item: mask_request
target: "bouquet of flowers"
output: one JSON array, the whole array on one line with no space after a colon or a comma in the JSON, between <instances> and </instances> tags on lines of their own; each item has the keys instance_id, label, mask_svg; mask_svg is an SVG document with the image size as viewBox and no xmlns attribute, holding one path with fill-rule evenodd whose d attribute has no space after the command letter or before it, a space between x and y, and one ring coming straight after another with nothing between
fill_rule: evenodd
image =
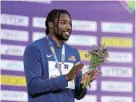
<instances>
[{"instance_id":1,"label":"bouquet of flowers","mask_svg":"<svg viewBox=\"0 0 136 102\"><path fill-rule=\"evenodd\" d=\"M86 84L83 85L83 88L87 88L88 84L89 86L91 81L91 76L93 76L93 71L95 71L98 67L98 66L108 60L105 59L108 57L108 52L104 45L101 45L97 46L93 45L93 48L90 52L89 50L87 54L85 54L86 59L87 57L89 62L89 68L88 66L89 70L92 70L92 72L90 73L87 81Z\"/></svg>"}]
</instances>

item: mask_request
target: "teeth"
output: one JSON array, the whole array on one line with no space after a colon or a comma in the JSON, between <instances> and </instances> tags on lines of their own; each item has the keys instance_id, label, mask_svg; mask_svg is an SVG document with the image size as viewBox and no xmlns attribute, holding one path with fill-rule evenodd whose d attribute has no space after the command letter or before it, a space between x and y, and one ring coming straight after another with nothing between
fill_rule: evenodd
<instances>
[{"instance_id":1,"label":"teeth","mask_svg":"<svg viewBox=\"0 0 136 102\"><path fill-rule=\"evenodd\" d=\"M70 35L70 33L69 32L65 32L66 35Z\"/></svg>"}]
</instances>

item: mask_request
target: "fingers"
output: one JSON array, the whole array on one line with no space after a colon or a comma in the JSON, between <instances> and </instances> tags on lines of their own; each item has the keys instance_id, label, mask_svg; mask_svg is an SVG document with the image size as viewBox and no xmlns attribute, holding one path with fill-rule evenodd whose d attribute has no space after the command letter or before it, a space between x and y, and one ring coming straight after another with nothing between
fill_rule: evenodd
<instances>
[{"instance_id":1,"label":"fingers","mask_svg":"<svg viewBox=\"0 0 136 102\"><path fill-rule=\"evenodd\" d=\"M81 63L77 65L72 68L72 71L74 71L78 73L83 67L84 65L85 64Z\"/></svg>"},{"instance_id":2,"label":"fingers","mask_svg":"<svg viewBox=\"0 0 136 102\"><path fill-rule=\"evenodd\" d=\"M75 65L75 70L78 72L83 68L84 64L82 63L78 64L76 67Z\"/></svg>"},{"instance_id":3,"label":"fingers","mask_svg":"<svg viewBox=\"0 0 136 102\"><path fill-rule=\"evenodd\" d=\"M97 75L100 74L101 75L102 74L101 71L97 70L90 70L87 72L85 73L89 75L94 74L92 75L97 74Z\"/></svg>"},{"instance_id":4,"label":"fingers","mask_svg":"<svg viewBox=\"0 0 136 102\"><path fill-rule=\"evenodd\" d=\"M74 65L76 66L80 64L80 62L78 62Z\"/></svg>"},{"instance_id":5,"label":"fingers","mask_svg":"<svg viewBox=\"0 0 136 102\"><path fill-rule=\"evenodd\" d=\"M95 78L100 74L102 73L98 70L95 70L91 77L90 76L91 80L97 79Z\"/></svg>"},{"instance_id":6,"label":"fingers","mask_svg":"<svg viewBox=\"0 0 136 102\"><path fill-rule=\"evenodd\" d=\"M78 63L77 65L73 67L69 73L67 75L67 79L69 80L73 80L83 67L85 65L82 63Z\"/></svg>"},{"instance_id":7,"label":"fingers","mask_svg":"<svg viewBox=\"0 0 136 102\"><path fill-rule=\"evenodd\" d=\"M96 73L97 70L92 69L87 72L85 73L89 75Z\"/></svg>"},{"instance_id":8,"label":"fingers","mask_svg":"<svg viewBox=\"0 0 136 102\"><path fill-rule=\"evenodd\" d=\"M88 75L90 75L92 73L92 69L87 72L85 73Z\"/></svg>"}]
</instances>

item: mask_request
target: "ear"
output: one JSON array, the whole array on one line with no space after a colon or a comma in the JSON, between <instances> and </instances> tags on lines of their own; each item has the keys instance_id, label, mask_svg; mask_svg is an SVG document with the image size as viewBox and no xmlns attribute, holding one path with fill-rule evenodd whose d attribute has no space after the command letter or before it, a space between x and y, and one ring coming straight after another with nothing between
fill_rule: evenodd
<instances>
[{"instance_id":1,"label":"ear","mask_svg":"<svg viewBox=\"0 0 136 102\"><path fill-rule=\"evenodd\" d=\"M48 22L49 29L52 29L53 27L53 22Z\"/></svg>"}]
</instances>

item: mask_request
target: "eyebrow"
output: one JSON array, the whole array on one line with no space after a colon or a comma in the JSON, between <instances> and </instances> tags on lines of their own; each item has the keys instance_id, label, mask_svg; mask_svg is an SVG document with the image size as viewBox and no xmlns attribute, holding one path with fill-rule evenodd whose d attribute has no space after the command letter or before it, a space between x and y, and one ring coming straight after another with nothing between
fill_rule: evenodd
<instances>
[{"instance_id":1,"label":"eyebrow","mask_svg":"<svg viewBox=\"0 0 136 102\"><path fill-rule=\"evenodd\" d=\"M59 20L62 21L68 21L66 20ZM72 22L71 19L70 22Z\"/></svg>"},{"instance_id":2,"label":"eyebrow","mask_svg":"<svg viewBox=\"0 0 136 102\"><path fill-rule=\"evenodd\" d=\"M68 21L66 20L59 20L62 21Z\"/></svg>"}]
</instances>

